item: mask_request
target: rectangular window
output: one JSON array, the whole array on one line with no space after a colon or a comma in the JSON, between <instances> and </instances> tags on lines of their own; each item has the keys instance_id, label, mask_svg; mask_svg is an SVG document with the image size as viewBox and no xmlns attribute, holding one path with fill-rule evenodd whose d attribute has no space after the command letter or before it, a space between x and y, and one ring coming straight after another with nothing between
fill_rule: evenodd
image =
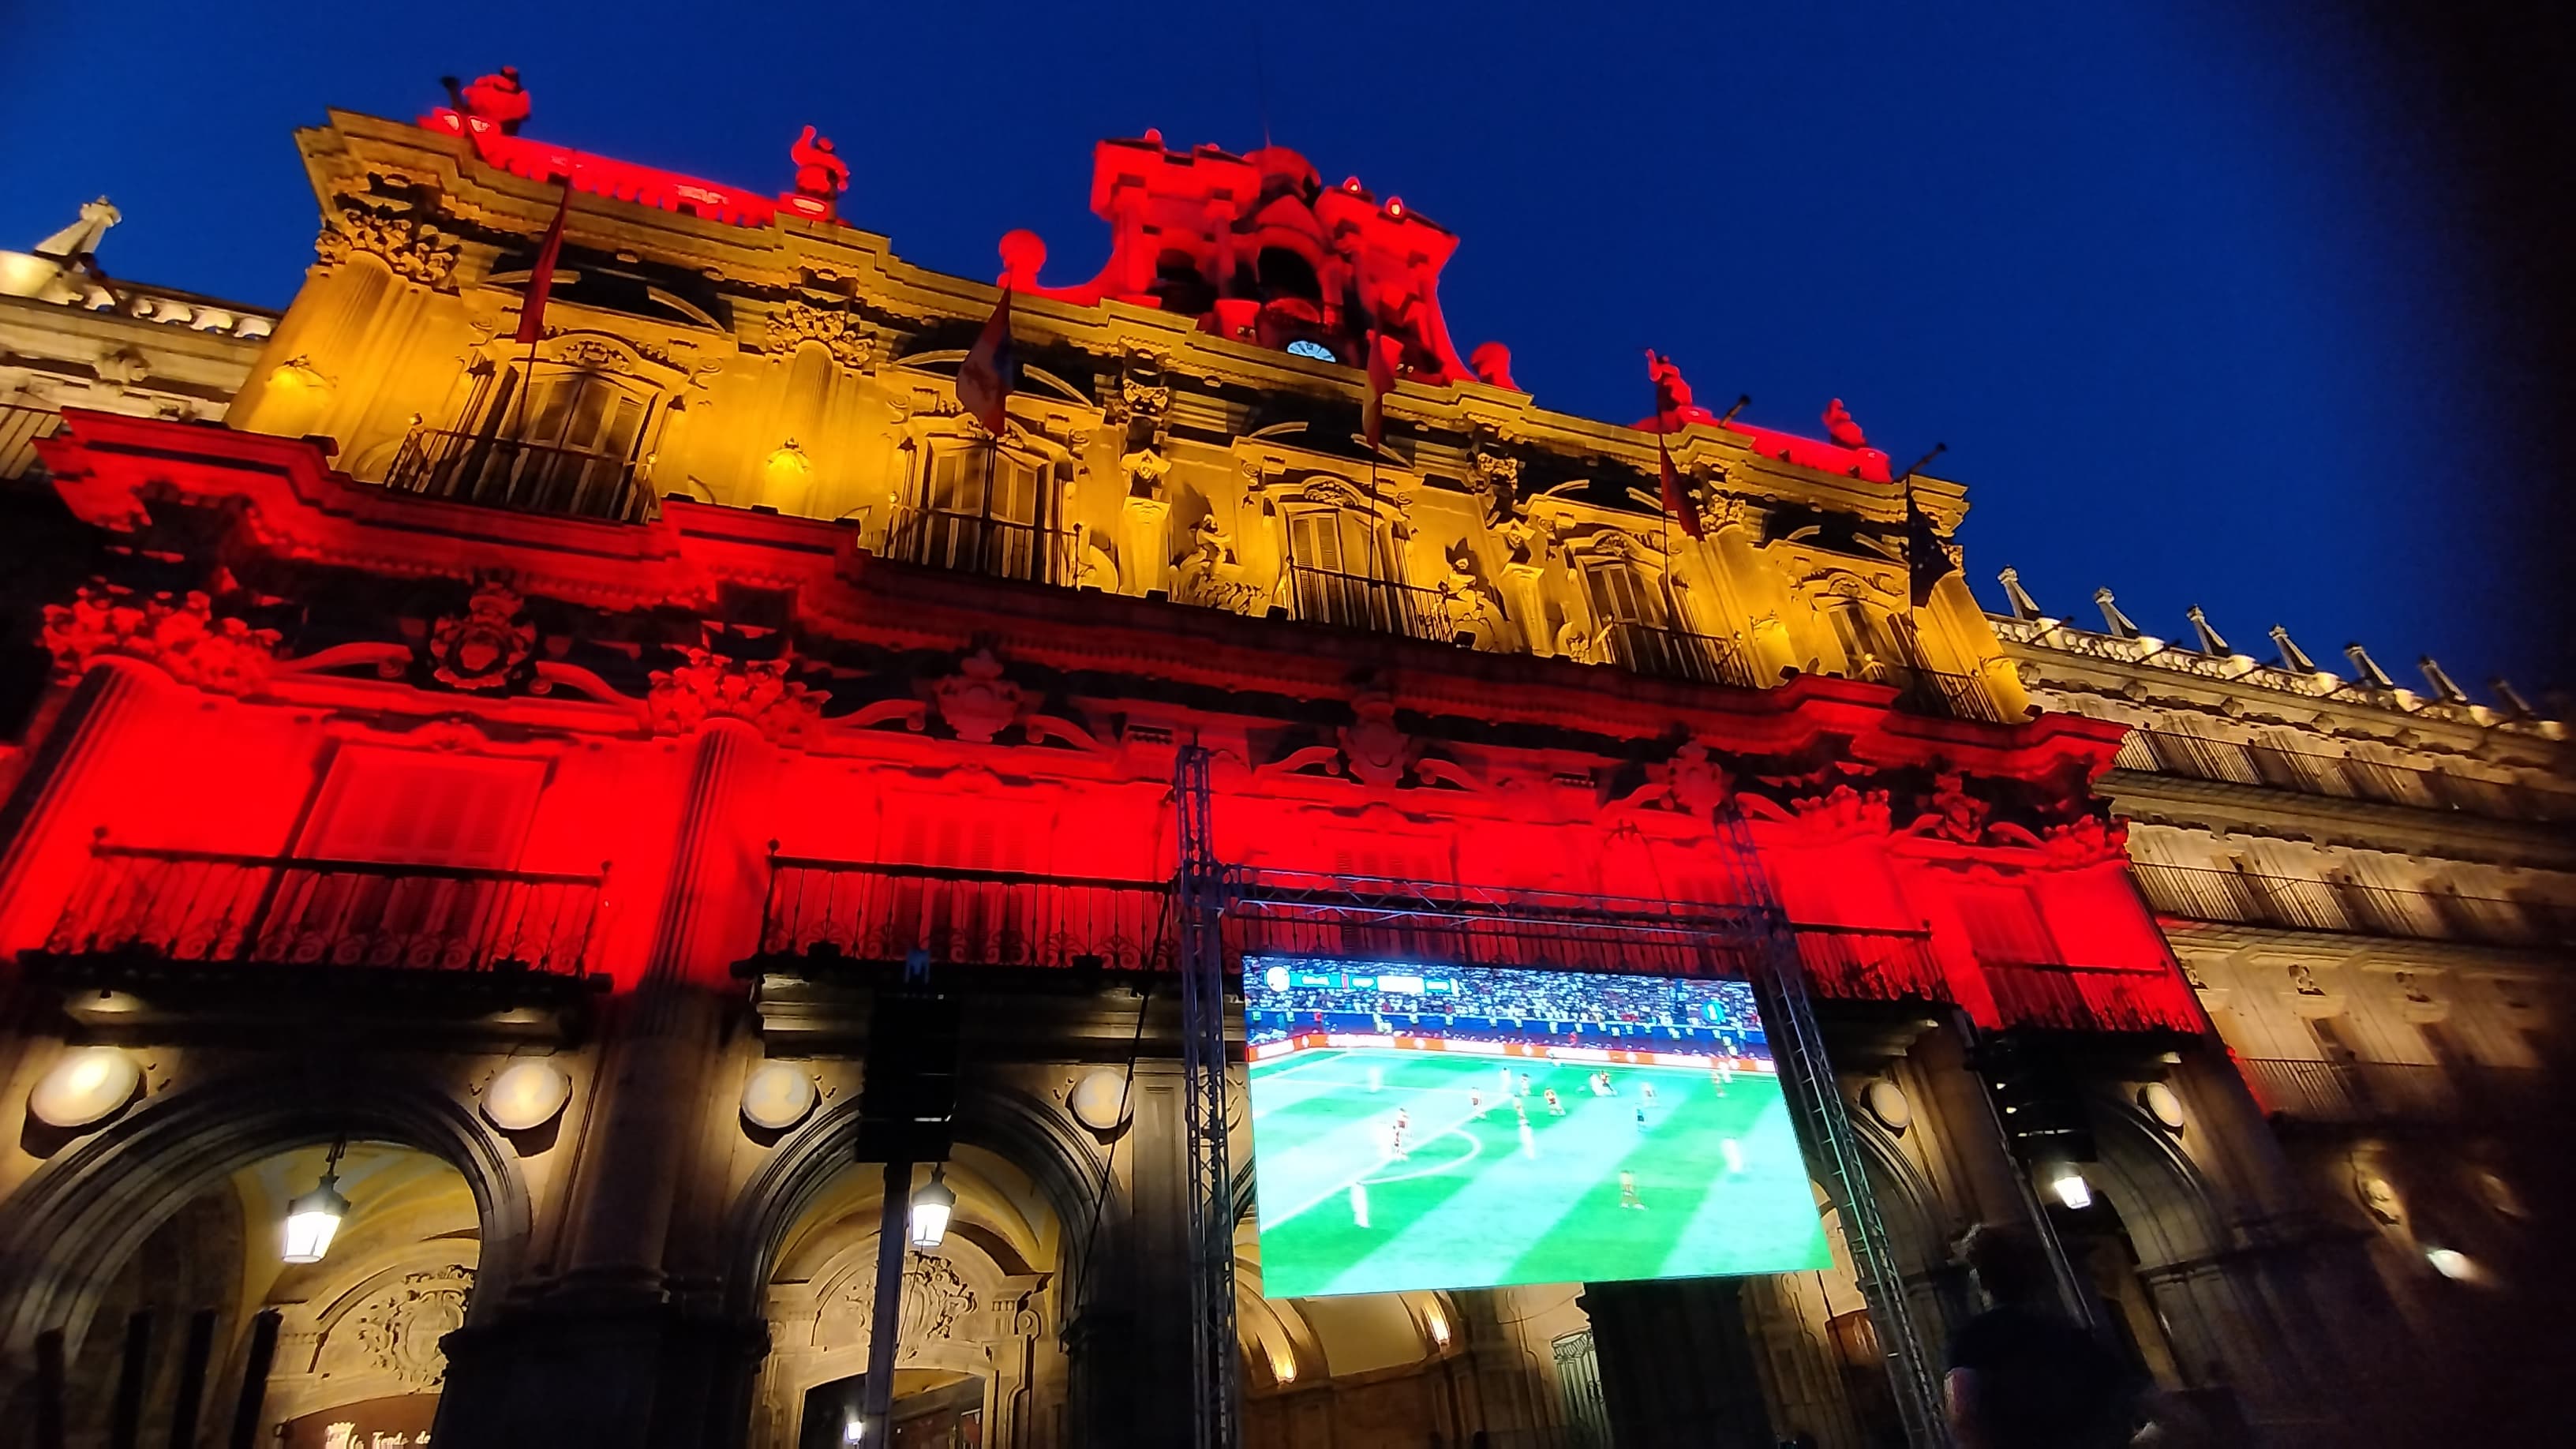
<instances>
[{"instance_id":1,"label":"rectangular window","mask_svg":"<svg viewBox=\"0 0 2576 1449\"><path fill-rule=\"evenodd\" d=\"M482 869L514 869L532 821L546 768L543 761L440 754L375 746L344 746L334 758L298 846L297 854L328 859Z\"/></svg>"},{"instance_id":2,"label":"rectangular window","mask_svg":"<svg viewBox=\"0 0 2576 1449\"><path fill-rule=\"evenodd\" d=\"M1971 945L1981 962L1998 965L2064 965L2061 954L2028 888L2013 886L1961 886L1954 893Z\"/></svg>"}]
</instances>

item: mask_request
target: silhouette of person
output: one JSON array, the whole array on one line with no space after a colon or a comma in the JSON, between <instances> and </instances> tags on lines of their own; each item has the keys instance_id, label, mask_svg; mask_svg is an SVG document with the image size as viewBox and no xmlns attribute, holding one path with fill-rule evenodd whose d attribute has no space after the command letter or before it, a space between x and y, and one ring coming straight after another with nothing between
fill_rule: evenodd
<instances>
[{"instance_id":1,"label":"silhouette of person","mask_svg":"<svg viewBox=\"0 0 2576 1449\"><path fill-rule=\"evenodd\" d=\"M1963 1324L1951 1337L1943 1398L1960 1449L2110 1449L2126 1445L2133 1430L2138 1386L2132 1373L2090 1333L2058 1313L2051 1302L2053 1279L2037 1240L2024 1228L1989 1223L1976 1226L1961 1242L1960 1253L1992 1307Z\"/></svg>"}]
</instances>

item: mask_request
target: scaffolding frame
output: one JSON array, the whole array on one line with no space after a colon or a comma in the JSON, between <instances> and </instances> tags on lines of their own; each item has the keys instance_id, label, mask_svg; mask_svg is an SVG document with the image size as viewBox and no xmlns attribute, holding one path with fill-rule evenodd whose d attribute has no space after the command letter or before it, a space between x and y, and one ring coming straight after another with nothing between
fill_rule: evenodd
<instances>
[{"instance_id":1,"label":"scaffolding frame","mask_svg":"<svg viewBox=\"0 0 2576 1449\"><path fill-rule=\"evenodd\" d=\"M1917 1449L1947 1449L1950 1443L1935 1370L1920 1336L1866 1171L1866 1162L1824 1046L1795 935L1762 870L1742 814L1728 807L1714 821L1732 875L1725 902L1687 902L1658 897L1625 898L1305 872L1258 871L1226 867L1214 857L1206 752L1193 745L1181 751L1175 772L1182 938L1193 1266L1197 1443L1216 1449L1234 1449L1239 1423L1232 1244L1233 1206L1227 1154L1223 920L1278 914L1352 924L1529 927L1541 933L1584 932L1633 941L1702 946L1748 968L1787 1097L1841 1223L1908 1442Z\"/></svg>"},{"instance_id":2,"label":"scaffolding frame","mask_svg":"<svg viewBox=\"0 0 2576 1449\"><path fill-rule=\"evenodd\" d=\"M1192 1309L1193 1443L1203 1449L1236 1449L1240 1426L1233 1234L1236 1215L1229 1152L1228 1063L1222 918L1229 899L1229 875L1217 861L1213 847L1209 754L1195 742L1177 752L1173 787L1178 849L1174 883L1182 992L1188 1256Z\"/></svg>"}]
</instances>

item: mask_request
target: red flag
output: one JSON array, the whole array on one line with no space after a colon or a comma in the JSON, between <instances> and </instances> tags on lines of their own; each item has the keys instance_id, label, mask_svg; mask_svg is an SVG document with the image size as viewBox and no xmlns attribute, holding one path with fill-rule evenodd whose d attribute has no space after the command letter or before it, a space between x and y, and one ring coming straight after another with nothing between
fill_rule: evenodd
<instances>
[{"instance_id":1,"label":"red flag","mask_svg":"<svg viewBox=\"0 0 2576 1449\"><path fill-rule=\"evenodd\" d=\"M567 173L557 210L545 234L529 280L516 335L518 344L532 346L541 339L543 315L555 277L572 188L571 177Z\"/></svg>"},{"instance_id":2,"label":"red flag","mask_svg":"<svg viewBox=\"0 0 2576 1449\"><path fill-rule=\"evenodd\" d=\"M1367 336L1367 395L1363 416L1365 441L1373 453L1381 446L1384 426L1384 397L1394 386L1394 368L1386 346L1387 339L1372 330Z\"/></svg>"},{"instance_id":3,"label":"red flag","mask_svg":"<svg viewBox=\"0 0 2576 1449\"><path fill-rule=\"evenodd\" d=\"M1664 510L1678 519L1684 531L1691 539L1704 538L1702 525L1695 508L1686 495L1663 435L1658 433L1658 441L1661 481L1661 497Z\"/></svg>"},{"instance_id":4,"label":"red flag","mask_svg":"<svg viewBox=\"0 0 2576 1449\"><path fill-rule=\"evenodd\" d=\"M1011 292L1005 288L995 309L958 371L955 393L961 406L997 438L1005 429L1007 400L1012 392L1015 374L1010 327Z\"/></svg>"}]
</instances>

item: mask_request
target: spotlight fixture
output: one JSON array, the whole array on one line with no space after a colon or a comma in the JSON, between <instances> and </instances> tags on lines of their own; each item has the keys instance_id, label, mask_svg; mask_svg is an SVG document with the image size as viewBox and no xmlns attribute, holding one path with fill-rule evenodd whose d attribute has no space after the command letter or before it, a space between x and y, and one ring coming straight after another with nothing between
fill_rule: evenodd
<instances>
[{"instance_id":1,"label":"spotlight fixture","mask_svg":"<svg viewBox=\"0 0 2576 1449\"><path fill-rule=\"evenodd\" d=\"M339 1225L352 1204L336 1189L336 1168L345 1148L345 1139L334 1141L325 1168L313 1190L290 1201L283 1227L282 1260L291 1264L310 1264L323 1260Z\"/></svg>"}]
</instances>

